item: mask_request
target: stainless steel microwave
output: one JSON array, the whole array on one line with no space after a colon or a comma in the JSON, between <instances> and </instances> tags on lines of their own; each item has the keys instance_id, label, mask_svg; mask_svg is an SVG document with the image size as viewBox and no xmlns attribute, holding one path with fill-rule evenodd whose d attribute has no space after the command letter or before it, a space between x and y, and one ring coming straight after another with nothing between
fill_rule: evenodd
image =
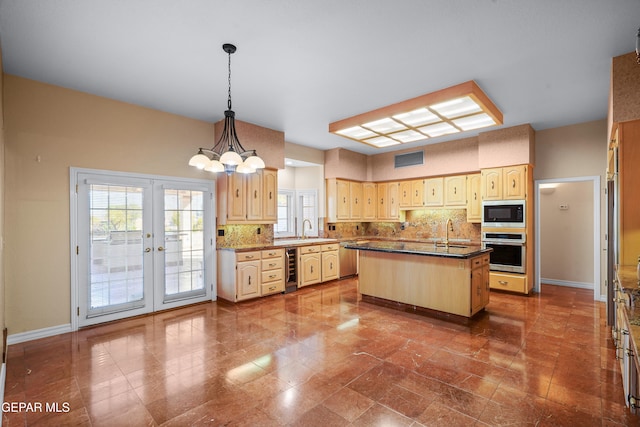
<instances>
[{"instance_id":1,"label":"stainless steel microwave","mask_svg":"<svg viewBox=\"0 0 640 427\"><path fill-rule=\"evenodd\" d=\"M516 228L524 228L526 225L526 209L525 200L505 200L503 201L487 201L483 202L482 217L482 227Z\"/></svg>"}]
</instances>

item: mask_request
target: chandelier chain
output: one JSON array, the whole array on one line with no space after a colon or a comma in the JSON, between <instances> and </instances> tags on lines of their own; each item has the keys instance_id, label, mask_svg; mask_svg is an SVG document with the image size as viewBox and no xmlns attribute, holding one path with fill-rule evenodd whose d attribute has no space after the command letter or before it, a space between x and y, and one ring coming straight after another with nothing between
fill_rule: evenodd
<instances>
[{"instance_id":1,"label":"chandelier chain","mask_svg":"<svg viewBox=\"0 0 640 427\"><path fill-rule=\"evenodd\" d=\"M232 110L231 91L231 52L228 52L228 110Z\"/></svg>"}]
</instances>

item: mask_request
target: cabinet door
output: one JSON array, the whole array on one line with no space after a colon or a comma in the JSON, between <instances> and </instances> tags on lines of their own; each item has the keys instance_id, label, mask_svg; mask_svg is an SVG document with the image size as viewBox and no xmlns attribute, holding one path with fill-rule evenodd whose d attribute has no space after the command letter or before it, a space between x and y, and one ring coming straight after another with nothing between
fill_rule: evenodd
<instances>
[{"instance_id":1,"label":"cabinet door","mask_svg":"<svg viewBox=\"0 0 640 427\"><path fill-rule=\"evenodd\" d=\"M270 170L262 169L263 193L263 220L275 223L277 220L277 170Z\"/></svg>"},{"instance_id":2,"label":"cabinet door","mask_svg":"<svg viewBox=\"0 0 640 427\"><path fill-rule=\"evenodd\" d=\"M338 252L336 251L329 251L327 252L322 252L322 282L338 279L339 275Z\"/></svg>"},{"instance_id":3,"label":"cabinet door","mask_svg":"<svg viewBox=\"0 0 640 427\"><path fill-rule=\"evenodd\" d=\"M349 182L350 206L350 219L355 220L359 220L362 218L363 202L363 186L361 182Z\"/></svg>"},{"instance_id":4,"label":"cabinet door","mask_svg":"<svg viewBox=\"0 0 640 427\"><path fill-rule=\"evenodd\" d=\"M425 206L443 206L443 178L431 178L425 180Z\"/></svg>"},{"instance_id":5,"label":"cabinet door","mask_svg":"<svg viewBox=\"0 0 640 427\"><path fill-rule=\"evenodd\" d=\"M482 218L482 207L480 191L481 187L481 175L479 174L467 175L467 222L474 223L480 223Z\"/></svg>"},{"instance_id":6,"label":"cabinet door","mask_svg":"<svg viewBox=\"0 0 640 427\"><path fill-rule=\"evenodd\" d=\"M484 291L483 296L483 307L490 303L490 273L489 258L487 255L486 260L483 264L482 272L483 288Z\"/></svg>"},{"instance_id":7,"label":"cabinet door","mask_svg":"<svg viewBox=\"0 0 640 427\"><path fill-rule=\"evenodd\" d=\"M350 217L350 211L349 213L350 206L349 185L349 181L336 180L337 192L337 220L348 220Z\"/></svg>"},{"instance_id":8,"label":"cabinet door","mask_svg":"<svg viewBox=\"0 0 640 427\"><path fill-rule=\"evenodd\" d=\"M363 220L376 220L376 214L377 206L376 202L377 198L377 187L375 183L364 183L363 186Z\"/></svg>"},{"instance_id":9,"label":"cabinet door","mask_svg":"<svg viewBox=\"0 0 640 427\"><path fill-rule=\"evenodd\" d=\"M507 167L503 168L503 199L526 199L527 181L527 166L525 165Z\"/></svg>"},{"instance_id":10,"label":"cabinet door","mask_svg":"<svg viewBox=\"0 0 640 427\"><path fill-rule=\"evenodd\" d=\"M258 172L246 175L247 185L247 211L246 218L249 220L262 220L263 216L263 200L262 196L263 192L262 179L262 174L259 170Z\"/></svg>"},{"instance_id":11,"label":"cabinet door","mask_svg":"<svg viewBox=\"0 0 640 427\"><path fill-rule=\"evenodd\" d=\"M444 184L445 188L444 195L444 206L466 206L466 175L462 176L452 176L444 178Z\"/></svg>"},{"instance_id":12,"label":"cabinet door","mask_svg":"<svg viewBox=\"0 0 640 427\"><path fill-rule=\"evenodd\" d=\"M388 212L388 219L399 219L399 182L392 182L388 184L387 190L388 206L387 205Z\"/></svg>"},{"instance_id":13,"label":"cabinet door","mask_svg":"<svg viewBox=\"0 0 640 427\"><path fill-rule=\"evenodd\" d=\"M403 208L412 206L412 181L403 181L399 183L400 199L399 205Z\"/></svg>"},{"instance_id":14,"label":"cabinet door","mask_svg":"<svg viewBox=\"0 0 640 427\"><path fill-rule=\"evenodd\" d=\"M241 300L260 296L260 290L259 276L260 272L260 260L253 261L241 262L237 263L236 281L237 291L236 299Z\"/></svg>"},{"instance_id":15,"label":"cabinet door","mask_svg":"<svg viewBox=\"0 0 640 427\"><path fill-rule=\"evenodd\" d=\"M245 188L246 180L244 174L234 173L227 178L227 219L231 221L245 221L247 213L246 210L246 186Z\"/></svg>"},{"instance_id":16,"label":"cabinet door","mask_svg":"<svg viewBox=\"0 0 640 427\"><path fill-rule=\"evenodd\" d=\"M415 180L411 182L411 203L413 207L420 207L424 206L425 202L424 198L425 192L425 180Z\"/></svg>"},{"instance_id":17,"label":"cabinet door","mask_svg":"<svg viewBox=\"0 0 640 427\"><path fill-rule=\"evenodd\" d=\"M387 197L388 195L388 183L377 183L377 218L381 220L388 219Z\"/></svg>"},{"instance_id":18,"label":"cabinet door","mask_svg":"<svg viewBox=\"0 0 640 427\"><path fill-rule=\"evenodd\" d=\"M472 315L479 311L483 307L484 297L484 287L485 285L483 281L483 267L472 268L471 275L471 313Z\"/></svg>"},{"instance_id":19,"label":"cabinet door","mask_svg":"<svg viewBox=\"0 0 640 427\"><path fill-rule=\"evenodd\" d=\"M482 183L481 181L482 200L502 200L502 185L503 181L502 174L502 168L494 168L492 169L485 169L481 171Z\"/></svg>"},{"instance_id":20,"label":"cabinet door","mask_svg":"<svg viewBox=\"0 0 640 427\"><path fill-rule=\"evenodd\" d=\"M300 264L299 268L300 276L299 287L315 284L321 281L321 253L308 253L300 256Z\"/></svg>"}]
</instances>

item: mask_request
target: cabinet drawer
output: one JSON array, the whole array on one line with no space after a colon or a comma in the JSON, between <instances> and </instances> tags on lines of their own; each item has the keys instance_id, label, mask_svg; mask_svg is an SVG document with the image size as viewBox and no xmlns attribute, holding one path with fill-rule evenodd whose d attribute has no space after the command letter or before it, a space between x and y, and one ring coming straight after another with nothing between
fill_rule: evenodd
<instances>
[{"instance_id":1,"label":"cabinet drawer","mask_svg":"<svg viewBox=\"0 0 640 427\"><path fill-rule=\"evenodd\" d=\"M490 275L490 287L494 289L501 290L516 292L525 293L527 289L526 284L526 276L516 276L497 273L492 272Z\"/></svg>"},{"instance_id":2,"label":"cabinet drawer","mask_svg":"<svg viewBox=\"0 0 640 427\"><path fill-rule=\"evenodd\" d=\"M261 251L261 256L263 260L265 259L272 258L283 257L284 253L284 249L272 249L268 250L265 250Z\"/></svg>"},{"instance_id":3,"label":"cabinet drawer","mask_svg":"<svg viewBox=\"0 0 640 427\"><path fill-rule=\"evenodd\" d=\"M265 283L261 285L261 295L267 295L280 292L284 292L285 288L284 283L284 281L279 281L281 282L277 282Z\"/></svg>"},{"instance_id":4,"label":"cabinet drawer","mask_svg":"<svg viewBox=\"0 0 640 427\"><path fill-rule=\"evenodd\" d=\"M339 248L339 244L337 243L333 243L335 244L328 244L322 245L321 249L323 252L326 251L338 250Z\"/></svg>"},{"instance_id":5,"label":"cabinet drawer","mask_svg":"<svg viewBox=\"0 0 640 427\"><path fill-rule=\"evenodd\" d=\"M272 282L280 280L281 281L283 277L283 271L284 270L280 269L279 270L263 271L261 273L261 281L264 285L268 282Z\"/></svg>"},{"instance_id":6,"label":"cabinet drawer","mask_svg":"<svg viewBox=\"0 0 640 427\"><path fill-rule=\"evenodd\" d=\"M314 246L304 246L299 248L301 254L314 253L320 252L321 251L321 247L320 245L316 245Z\"/></svg>"},{"instance_id":7,"label":"cabinet drawer","mask_svg":"<svg viewBox=\"0 0 640 427\"><path fill-rule=\"evenodd\" d=\"M476 257L471 259L471 268L474 268L479 267L483 265L483 261L482 257Z\"/></svg>"},{"instance_id":8,"label":"cabinet drawer","mask_svg":"<svg viewBox=\"0 0 640 427\"><path fill-rule=\"evenodd\" d=\"M264 259L263 257L261 267L262 271L266 271L270 270L281 269L283 268L283 259L281 256L280 258L276 258Z\"/></svg>"},{"instance_id":9,"label":"cabinet drawer","mask_svg":"<svg viewBox=\"0 0 640 427\"><path fill-rule=\"evenodd\" d=\"M254 251L250 252L240 252L236 253L236 258L237 262L248 261L258 260L261 259L261 255L260 251Z\"/></svg>"},{"instance_id":10,"label":"cabinet drawer","mask_svg":"<svg viewBox=\"0 0 640 427\"><path fill-rule=\"evenodd\" d=\"M483 255L482 260L483 265L488 265L490 262L490 256L488 255Z\"/></svg>"}]
</instances>

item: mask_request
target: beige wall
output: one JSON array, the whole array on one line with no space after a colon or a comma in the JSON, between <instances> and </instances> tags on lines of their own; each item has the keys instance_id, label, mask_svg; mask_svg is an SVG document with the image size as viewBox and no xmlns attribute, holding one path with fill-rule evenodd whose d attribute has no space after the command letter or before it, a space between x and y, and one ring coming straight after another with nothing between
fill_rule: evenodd
<instances>
[{"instance_id":1,"label":"beige wall","mask_svg":"<svg viewBox=\"0 0 640 427\"><path fill-rule=\"evenodd\" d=\"M4 75L5 130L6 223L10 224L5 233L6 289L6 322L10 335L70 323L70 299L69 166L204 179L211 176L188 166L187 162L197 148L213 146L213 124L148 109L9 75Z\"/></svg>"},{"instance_id":2,"label":"beige wall","mask_svg":"<svg viewBox=\"0 0 640 427\"><path fill-rule=\"evenodd\" d=\"M607 120L603 119L574 125L540 131L536 131L536 146L534 176L535 180L551 180L561 178L600 176L600 225L601 235L600 248L606 247L604 239L606 228L606 202L604 190L606 186L607 132ZM606 294L604 283L606 276L606 253L600 249L601 259L601 276L599 281L601 294ZM581 260L580 268L587 270L593 270L593 256Z\"/></svg>"},{"instance_id":3,"label":"beige wall","mask_svg":"<svg viewBox=\"0 0 640 427\"><path fill-rule=\"evenodd\" d=\"M4 250L5 232L5 206L4 202L5 198L5 137L4 114L4 74L2 60L2 53L0 48L0 329L3 330L6 324L5 317L5 273L4 264L5 254ZM3 347L2 351L3 357L5 349ZM3 359L0 363L4 362Z\"/></svg>"},{"instance_id":4,"label":"beige wall","mask_svg":"<svg viewBox=\"0 0 640 427\"><path fill-rule=\"evenodd\" d=\"M539 199L540 213L539 221L540 225L540 273L542 282L547 284L546 278L555 281L569 282L580 285L594 283L592 262L594 252L593 233L584 231L593 229L593 183L588 181L558 183L555 188L547 189L541 192ZM560 209L564 205L569 209Z\"/></svg>"}]
</instances>

